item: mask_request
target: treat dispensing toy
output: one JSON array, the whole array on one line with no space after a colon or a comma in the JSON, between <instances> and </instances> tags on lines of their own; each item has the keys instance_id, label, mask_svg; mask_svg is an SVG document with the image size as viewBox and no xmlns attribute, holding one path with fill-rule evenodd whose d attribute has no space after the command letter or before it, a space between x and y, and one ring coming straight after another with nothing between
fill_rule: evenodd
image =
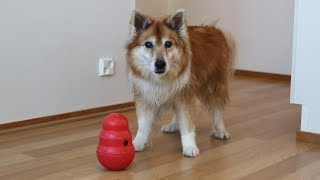
<instances>
[{"instance_id":1,"label":"treat dispensing toy","mask_svg":"<svg viewBox=\"0 0 320 180\"><path fill-rule=\"evenodd\" d=\"M102 165L108 169L113 170L120 170L124 169L129 166L132 162L134 158L134 147L132 143L132 138L131 133L129 129L128 121L124 115L117 113L112 113L105 117L103 124L103 127L100 133L99 142L96 153L97 153L97 157L99 161Z\"/></svg>"}]
</instances>

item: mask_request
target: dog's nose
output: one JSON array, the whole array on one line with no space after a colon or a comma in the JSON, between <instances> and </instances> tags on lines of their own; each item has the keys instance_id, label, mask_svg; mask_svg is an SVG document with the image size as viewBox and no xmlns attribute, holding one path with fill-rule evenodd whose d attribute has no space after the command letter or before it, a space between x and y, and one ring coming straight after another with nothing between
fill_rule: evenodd
<instances>
[{"instance_id":1,"label":"dog's nose","mask_svg":"<svg viewBox=\"0 0 320 180\"><path fill-rule=\"evenodd\" d=\"M166 62L163 60L156 60L155 65L156 69L159 70L163 70L166 66Z\"/></svg>"}]
</instances>

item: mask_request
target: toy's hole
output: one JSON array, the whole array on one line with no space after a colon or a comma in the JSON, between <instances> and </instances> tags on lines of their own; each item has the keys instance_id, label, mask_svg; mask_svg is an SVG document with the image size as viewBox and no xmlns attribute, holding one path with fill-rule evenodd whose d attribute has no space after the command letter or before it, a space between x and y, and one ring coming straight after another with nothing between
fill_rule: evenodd
<instances>
[{"instance_id":1,"label":"toy's hole","mask_svg":"<svg viewBox=\"0 0 320 180\"><path fill-rule=\"evenodd\" d=\"M124 146L127 146L128 145L128 141L126 139L123 143Z\"/></svg>"}]
</instances>

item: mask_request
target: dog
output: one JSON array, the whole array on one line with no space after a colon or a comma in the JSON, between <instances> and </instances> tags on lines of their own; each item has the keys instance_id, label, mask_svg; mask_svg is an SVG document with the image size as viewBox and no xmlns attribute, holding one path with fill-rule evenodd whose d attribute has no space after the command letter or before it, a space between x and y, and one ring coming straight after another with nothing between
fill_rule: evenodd
<instances>
[{"instance_id":1,"label":"dog","mask_svg":"<svg viewBox=\"0 0 320 180\"><path fill-rule=\"evenodd\" d=\"M126 46L127 66L127 76L135 99L138 122L138 130L133 142L135 151L140 151L144 149L148 141L153 122L159 114L164 111L172 111L173 115L172 121L162 127L162 132L171 132L180 131L182 144L183 154L188 157L199 156L199 151L195 138L195 124L197 117L197 112L194 112L195 106L200 102L204 108L212 114L212 132L215 137L221 139L229 139L231 134L226 130L223 118L223 112L226 105L229 101L229 85L233 75L233 67L236 51L236 44L232 35L213 26L187 26L185 11L181 9L166 17L152 17L144 14L138 11L134 10L130 21L130 29L128 41Z\"/></svg>"}]
</instances>

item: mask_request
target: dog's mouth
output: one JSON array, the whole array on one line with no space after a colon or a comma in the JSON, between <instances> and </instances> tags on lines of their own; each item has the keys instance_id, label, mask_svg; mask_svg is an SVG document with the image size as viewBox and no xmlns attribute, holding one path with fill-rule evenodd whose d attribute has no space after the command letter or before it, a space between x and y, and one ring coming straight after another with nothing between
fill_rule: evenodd
<instances>
[{"instance_id":1,"label":"dog's mouth","mask_svg":"<svg viewBox=\"0 0 320 180\"><path fill-rule=\"evenodd\" d=\"M165 72L164 68L163 70L155 70L155 73L159 75L166 73Z\"/></svg>"}]
</instances>

